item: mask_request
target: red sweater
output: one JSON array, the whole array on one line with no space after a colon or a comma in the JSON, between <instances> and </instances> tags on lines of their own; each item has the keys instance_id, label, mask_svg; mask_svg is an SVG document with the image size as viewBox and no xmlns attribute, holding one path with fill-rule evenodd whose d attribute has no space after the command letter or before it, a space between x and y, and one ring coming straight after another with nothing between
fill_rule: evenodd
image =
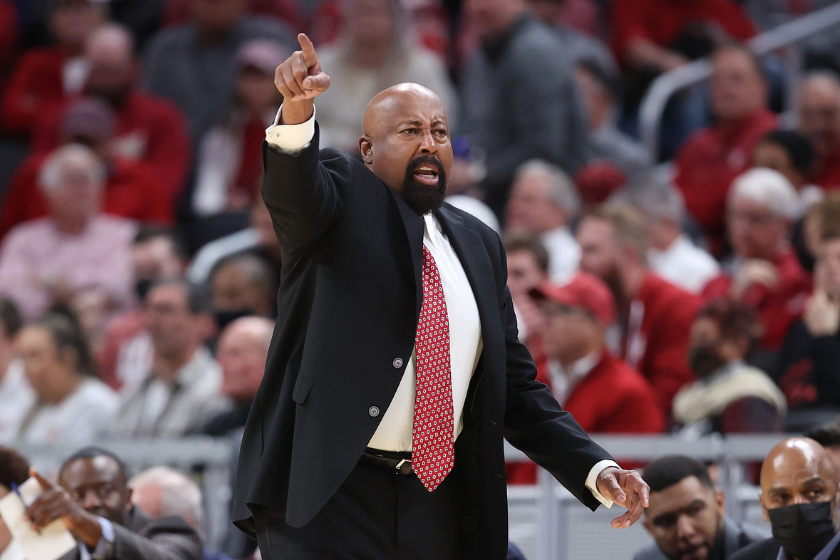
<instances>
[{"instance_id":1,"label":"red sweater","mask_svg":"<svg viewBox=\"0 0 840 560\"><path fill-rule=\"evenodd\" d=\"M752 166L752 152L755 146L765 134L777 128L778 124L777 117L767 109L762 109L739 123L725 126L714 126L698 131L680 150L676 159L676 175L674 181L683 194L688 212L692 215L709 238L713 252L720 254L725 242L725 213L727 196L732 180Z\"/></svg>"},{"instance_id":2,"label":"red sweater","mask_svg":"<svg viewBox=\"0 0 840 560\"><path fill-rule=\"evenodd\" d=\"M174 221L173 208L163 190L161 183L153 169L143 162L127 162L120 160L115 160L110 167L103 203L104 212L145 222L170 224ZM30 156L22 163L12 178L0 208L0 239L17 224L42 217L48 214L47 202L38 185L37 179L42 165L47 156L43 154Z\"/></svg>"},{"instance_id":3,"label":"red sweater","mask_svg":"<svg viewBox=\"0 0 840 560\"><path fill-rule=\"evenodd\" d=\"M656 395L648 382L637 372L611 355L608 351L604 351L600 361L574 388L563 406L587 433L623 433L627 434L662 433L665 429L665 418L658 404ZM508 482L512 484L526 484L535 482L535 466L531 463L508 464ZM539 380L551 386L551 381L544 368L540 368Z\"/></svg>"},{"instance_id":4,"label":"red sweater","mask_svg":"<svg viewBox=\"0 0 840 560\"><path fill-rule=\"evenodd\" d=\"M55 47L48 47L25 52L11 78L0 107L0 115L5 132L18 136L28 136L41 116L49 111L53 105L64 100L63 68L65 57L61 50Z\"/></svg>"},{"instance_id":5,"label":"red sweater","mask_svg":"<svg viewBox=\"0 0 840 560\"><path fill-rule=\"evenodd\" d=\"M686 25L690 23L710 23L715 24L731 37L740 40L750 39L756 33L756 29L743 9L737 3L730 0L614 0L612 10L612 46L618 60L623 63L631 42L638 38L646 39L662 47L670 48L683 32Z\"/></svg>"},{"instance_id":6,"label":"red sweater","mask_svg":"<svg viewBox=\"0 0 840 560\"><path fill-rule=\"evenodd\" d=\"M170 201L174 204L177 196L182 191L190 165L191 147L186 122L180 110L170 101L142 92L133 92L117 110L117 130L113 142L115 153L127 161L144 160L154 168L162 180L164 190L170 194ZM32 148L36 151L50 151L60 144L60 127L66 109L75 100L65 100L54 107L41 118L33 131Z\"/></svg>"},{"instance_id":7,"label":"red sweater","mask_svg":"<svg viewBox=\"0 0 840 560\"><path fill-rule=\"evenodd\" d=\"M745 291L741 301L758 311L764 330L762 345L769 350L778 350L785 338L790 327L802 314L806 299L812 288L811 277L801 266L793 250L788 250L780 255L774 263L779 276L779 283L774 289L762 284L754 284ZM721 275L710 281L701 294L707 301L728 296L731 290L732 278L728 275Z\"/></svg>"},{"instance_id":8,"label":"red sweater","mask_svg":"<svg viewBox=\"0 0 840 560\"><path fill-rule=\"evenodd\" d=\"M621 345L621 357L647 379L657 396L660 406L666 417L670 417L673 397L683 385L692 382L695 378L688 365L687 356L689 332L702 304L702 299L649 272L631 305L630 311Z\"/></svg>"}]
</instances>

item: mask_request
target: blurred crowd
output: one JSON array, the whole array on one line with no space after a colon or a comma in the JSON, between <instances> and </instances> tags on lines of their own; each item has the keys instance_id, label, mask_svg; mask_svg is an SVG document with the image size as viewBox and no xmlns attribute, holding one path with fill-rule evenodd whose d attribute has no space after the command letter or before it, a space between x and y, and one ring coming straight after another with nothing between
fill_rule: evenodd
<instances>
[{"instance_id":1,"label":"blurred crowd","mask_svg":"<svg viewBox=\"0 0 840 560\"><path fill-rule=\"evenodd\" d=\"M84 444L102 436L124 438L234 435L242 428L261 378L277 310L283 253L260 195L263 138L283 99L273 84L274 68L296 49L296 32L309 32L332 85L316 102L321 144L357 155L363 109L374 93L399 82L418 82L436 91L447 105L456 158L449 182L448 201L497 229L507 250L509 286L523 339L538 365L538 376L587 431L595 433L673 433L690 440L709 434L805 431L840 415L840 194L840 110L840 40L835 32L815 33L795 49L802 74L789 75L782 51L758 59L743 45L759 33L825 7L833 0L305 0L0 0L0 444ZM638 139L640 103L657 76L704 57L710 61L711 80L674 96L664 110L659 153L649 153ZM533 468L510 465L509 482L533 482Z\"/></svg>"}]
</instances>

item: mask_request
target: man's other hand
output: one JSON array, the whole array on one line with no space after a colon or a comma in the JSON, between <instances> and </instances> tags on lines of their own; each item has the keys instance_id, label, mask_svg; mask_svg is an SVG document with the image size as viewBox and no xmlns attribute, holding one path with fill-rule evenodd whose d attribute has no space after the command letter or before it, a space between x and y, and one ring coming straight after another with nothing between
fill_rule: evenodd
<instances>
[{"instance_id":1,"label":"man's other hand","mask_svg":"<svg viewBox=\"0 0 840 560\"><path fill-rule=\"evenodd\" d=\"M278 66L275 71L275 85L284 98L281 117L283 124L299 124L311 118L313 111L313 99L328 89L330 82L329 76L322 70L313 44L306 34L300 33L297 38L302 49L295 52L285 61Z\"/></svg>"},{"instance_id":2,"label":"man's other hand","mask_svg":"<svg viewBox=\"0 0 840 560\"><path fill-rule=\"evenodd\" d=\"M636 471L619 469L614 467L607 467L597 476L597 489L605 497L610 499L615 503L627 509L626 513L610 522L613 528L628 528L639 520L644 510L649 504L649 487Z\"/></svg>"},{"instance_id":3,"label":"man's other hand","mask_svg":"<svg viewBox=\"0 0 840 560\"><path fill-rule=\"evenodd\" d=\"M52 484L33 469L29 472L39 483L43 492L27 509L25 514L31 523L33 529L39 531L57 520L62 520L66 526L77 539L92 547L96 546L102 535L101 525L95 516L85 511L79 504L75 502L63 487Z\"/></svg>"}]
</instances>

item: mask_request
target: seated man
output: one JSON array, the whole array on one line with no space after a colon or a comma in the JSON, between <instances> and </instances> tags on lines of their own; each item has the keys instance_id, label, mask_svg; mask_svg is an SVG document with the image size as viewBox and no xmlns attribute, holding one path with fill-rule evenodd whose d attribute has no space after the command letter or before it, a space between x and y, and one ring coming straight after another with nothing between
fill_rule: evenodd
<instances>
[{"instance_id":1,"label":"seated man","mask_svg":"<svg viewBox=\"0 0 840 560\"><path fill-rule=\"evenodd\" d=\"M208 296L202 288L177 279L159 281L149 291L145 304L147 327L154 353L152 366L141 381L125 395L116 419L111 428L112 434L118 437L150 437L161 436L176 437L199 431L208 419L228 407L228 402L219 393L222 378L220 368L204 344L214 330Z\"/></svg>"},{"instance_id":2,"label":"seated man","mask_svg":"<svg viewBox=\"0 0 840 560\"><path fill-rule=\"evenodd\" d=\"M12 300L26 319L37 318L53 303L70 303L76 292L82 289L95 288L107 297L113 311L127 307L132 297L130 246L137 224L127 219L107 215L102 212L102 199L105 186L106 168L92 151L80 145L67 145L51 155L40 174L39 185L47 200L50 216L17 225L6 237L0 249L0 294Z\"/></svg>"},{"instance_id":3,"label":"seated man","mask_svg":"<svg viewBox=\"0 0 840 560\"><path fill-rule=\"evenodd\" d=\"M716 489L705 466L696 460L685 456L663 456L645 466L644 478L651 488L650 505L646 510L643 524L656 543L640 550L634 555L633 560L726 560L738 550L767 537L753 526L739 524L725 515L725 494L720 490Z\"/></svg>"},{"instance_id":4,"label":"seated man","mask_svg":"<svg viewBox=\"0 0 840 560\"><path fill-rule=\"evenodd\" d=\"M708 301L727 296L753 307L759 314L764 330L760 349L770 352L778 351L790 326L801 314L805 299L811 288L811 279L801 266L788 240L793 216L797 206L796 193L787 179L779 173L770 169L754 168L739 176L733 183L727 202L727 222L734 255L724 266L724 274L713 280L704 288L703 295Z\"/></svg>"},{"instance_id":5,"label":"seated man","mask_svg":"<svg viewBox=\"0 0 840 560\"><path fill-rule=\"evenodd\" d=\"M0 447L0 500L10 493L14 485L22 485L29 477L30 466L28 460L14 450L6 447ZM0 517L0 560L26 560L23 552L12 536L4 520Z\"/></svg>"},{"instance_id":6,"label":"seated man","mask_svg":"<svg viewBox=\"0 0 840 560\"><path fill-rule=\"evenodd\" d=\"M180 518L173 516L152 520L130 501L132 492L127 483L126 468L120 459L110 452L99 448L90 447L81 450L66 460L58 472L58 485L54 485L38 474L34 473L44 491L27 510L34 529L40 530L55 521L62 520L78 543L78 548L62 556L60 560L122 560L126 559L149 560L202 560L202 543L196 531Z\"/></svg>"},{"instance_id":7,"label":"seated man","mask_svg":"<svg viewBox=\"0 0 840 560\"><path fill-rule=\"evenodd\" d=\"M549 281L550 257L545 247L537 236L522 234L505 234L502 238L506 253L508 272L507 285L511 295L518 323L520 340L525 343L538 365L544 358L541 345L541 335L543 317L530 295L531 290Z\"/></svg>"},{"instance_id":8,"label":"seated man","mask_svg":"<svg viewBox=\"0 0 840 560\"><path fill-rule=\"evenodd\" d=\"M820 444L808 438L794 437L781 442L770 451L762 466L760 479L761 491L760 498L765 520L770 522L774 537L745 548L732 556L730 560L837 560L840 556L840 495L838 472L830 456Z\"/></svg>"},{"instance_id":9,"label":"seated man","mask_svg":"<svg viewBox=\"0 0 840 560\"><path fill-rule=\"evenodd\" d=\"M797 98L798 131L812 142L816 156L813 168L812 182L826 190L834 190L840 188L840 78L832 72L822 71L810 74L801 83Z\"/></svg>"},{"instance_id":10,"label":"seated man","mask_svg":"<svg viewBox=\"0 0 840 560\"><path fill-rule=\"evenodd\" d=\"M722 298L706 306L699 314L692 328L688 356L689 364L699 380L685 387L674 397L674 417L682 425L685 432L694 435L704 435L708 433L755 433L780 431L787 407L784 396L769 376L760 369L744 364L760 335L761 327L755 312L748 306Z\"/></svg>"},{"instance_id":11,"label":"seated man","mask_svg":"<svg viewBox=\"0 0 840 560\"><path fill-rule=\"evenodd\" d=\"M262 259L252 254L245 253L229 257L219 262L211 273L209 285L211 291L212 307L217 326L220 331L233 321L241 317L253 315L275 318L277 310L276 297L277 293L274 287L273 272L268 264Z\"/></svg>"}]
</instances>

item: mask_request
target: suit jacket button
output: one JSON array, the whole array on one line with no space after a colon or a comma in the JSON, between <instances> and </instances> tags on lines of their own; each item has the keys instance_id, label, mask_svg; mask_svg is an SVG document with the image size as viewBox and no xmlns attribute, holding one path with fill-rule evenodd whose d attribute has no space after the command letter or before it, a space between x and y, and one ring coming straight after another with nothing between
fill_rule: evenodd
<instances>
[{"instance_id":1,"label":"suit jacket button","mask_svg":"<svg viewBox=\"0 0 840 560\"><path fill-rule=\"evenodd\" d=\"M395 358L393 362L393 367L396 368L401 368L403 365L403 360L400 358Z\"/></svg>"},{"instance_id":2,"label":"suit jacket button","mask_svg":"<svg viewBox=\"0 0 840 560\"><path fill-rule=\"evenodd\" d=\"M378 416L380 412L379 408L375 406L371 406L369 409L369 415L372 417L376 417Z\"/></svg>"}]
</instances>

